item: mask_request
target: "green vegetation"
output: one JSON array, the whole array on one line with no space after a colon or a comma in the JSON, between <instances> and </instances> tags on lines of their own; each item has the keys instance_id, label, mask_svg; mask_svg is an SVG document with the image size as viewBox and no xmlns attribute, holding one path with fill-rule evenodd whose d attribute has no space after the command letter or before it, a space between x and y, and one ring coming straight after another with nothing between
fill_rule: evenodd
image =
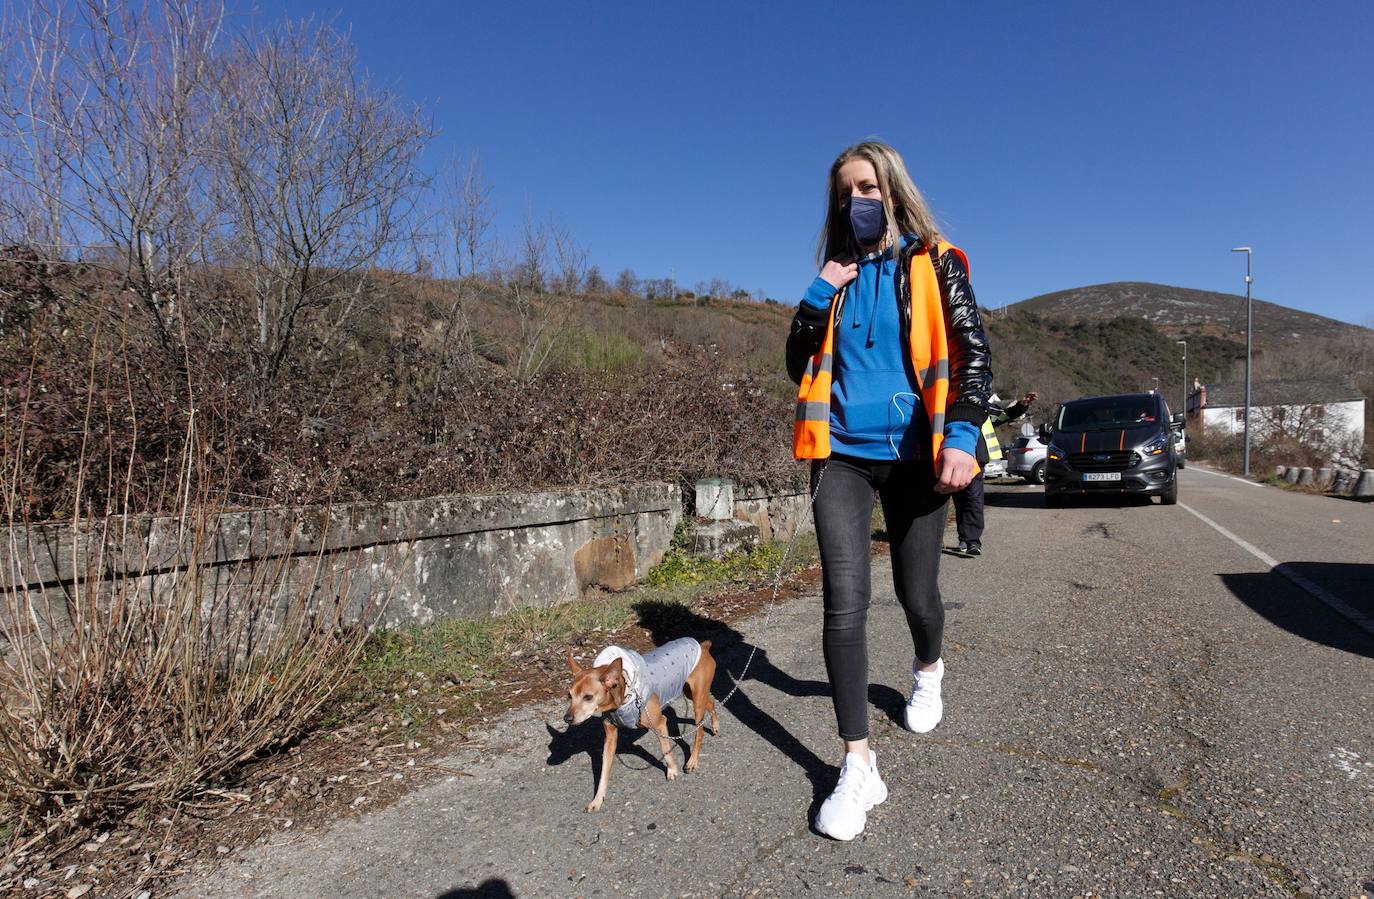
<instances>
[{"instance_id":1,"label":"green vegetation","mask_svg":"<svg viewBox=\"0 0 1374 899\"><path fill-rule=\"evenodd\" d=\"M727 582L755 579L767 572L775 570L783 563L784 546L772 543L730 553L719 561L694 555L690 533L690 524L685 518L677 527L669 550L659 564L649 571L644 580L645 584L655 587L667 587L679 584L712 585Z\"/></svg>"},{"instance_id":2,"label":"green vegetation","mask_svg":"<svg viewBox=\"0 0 1374 899\"><path fill-rule=\"evenodd\" d=\"M1018 310L1006 316L989 316L986 323L993 348L997 390L1006 400L1030 390L1040 393L1039 413L1047 417L1058 402L1080 396L1145 390L1159 386L1173 411L1179 411L1183 387L1181 354L1174 337L1144 319L1128 317L1081 321L1064 320ZM1214 336L1181 334L1188 341L1190 382L1194 376L1205 382L1229 379L1235 360L1244 356L1244 343Z\"/></svg>"},{"instance_id":3,"label":"green vegetation","mask_svg":"<svg viewBox=\"0 0 1374 899\"><path fill-rule=\"evenodd\" d=\"M608 594L547 608L523 608L489 619L455 620L375 634L363 650L354 681L324 719L325 727L335 726L379 704L396 726L397 739L407 739L441 712L443 718L464 718L504 695L513 674L536 659L562 655L564 648L586 642L607 642L607 636L639 622L643 608L678 610L678 617L689 617L696 602L725 587L771 586L782 563L785 544L771 543L728 555L724 560L694 559L687 554L688 530L679 526L672 549L639 585L620 593ZM817 558L814 537L797 540L788 560L788 573L813 562Z\"/></svg>"}]
</instances>

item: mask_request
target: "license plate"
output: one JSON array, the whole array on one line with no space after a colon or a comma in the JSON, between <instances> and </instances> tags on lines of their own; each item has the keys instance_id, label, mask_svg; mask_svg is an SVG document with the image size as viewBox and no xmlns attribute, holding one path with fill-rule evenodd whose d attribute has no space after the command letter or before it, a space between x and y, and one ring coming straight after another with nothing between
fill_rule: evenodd
<instances>
[{"instance_id":1,"label":"license plate","mask_svg":"<svg viewBox=\"0 0 1374 899\"><path fill-rule=\"evenodd\" d=\"M1097 472L1095 473L1086 473L1082 475L1085 482L1090 481L1121 481L1121 472Z\"/></svg>"}]
</instances>

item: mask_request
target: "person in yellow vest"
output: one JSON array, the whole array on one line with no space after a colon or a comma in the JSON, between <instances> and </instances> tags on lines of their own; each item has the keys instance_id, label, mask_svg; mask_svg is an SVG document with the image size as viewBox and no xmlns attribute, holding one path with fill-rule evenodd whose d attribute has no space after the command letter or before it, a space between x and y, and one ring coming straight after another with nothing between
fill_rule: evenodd
<instances>
[{"instance_id":1,"label":"person in yellow vest","mask_svg":"<svg viewBox=\"0 0 1374 899\"><path fill-rule=\"evenodd\" d=\"M984 512L984 479L981 470L970 482L965 489L954 494L954 501L958 544L949 549L949 553L967 558L981 555L985 521ZM1023 415L1033 403L1037 394L1030 391L1017 402L1002 408L1000 398L994 393L991 398L995 410L982 424L976 456L981 466L1004 457L994 426L1008 423Z\"/></svg>"},{"instance_id":2,"label":"person in yellow vest","mask_svg":"<svg viewBox=\"0 0 1374 899\"><path fill-rule=\"evenodd\" d=\"M822 268L799 304L787 341L788 374L799 384L793 444L795 458L810 460L814 517L823 566L822 648L844 757L837 786L816 813L815 830L834 839L851 840L865 828L867 812L888 796L868 742L868 668L866 621L870 600L870 533L875 490L881 501L890 542L894 585L913 639L913 688L904 714L906 726L917 733L932 730L942 718L944 608L937 582L948 496L966 486L977 470L975 455L980 428L990 410L991 357L962 251L944 242L900 155L892 147L871 140L844 150L829 169L825 223L817 255Z\"/></svg>"}]
</instances>

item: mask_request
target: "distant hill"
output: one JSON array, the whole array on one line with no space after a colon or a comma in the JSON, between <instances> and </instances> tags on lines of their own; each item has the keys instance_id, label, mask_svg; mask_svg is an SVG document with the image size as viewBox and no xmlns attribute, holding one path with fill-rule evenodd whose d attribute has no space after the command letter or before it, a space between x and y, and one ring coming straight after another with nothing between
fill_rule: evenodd
<instances>
[{"instance_id":1,"label":"distant hill","mask_svg":"<svg viewBox=\"0 0 1374 899\"><path fill-rule=\"evenodd\" d=\"M1048 317L1080 321L1103 320L1125 316L1145 319L1167 334L1173 335L1185 332L1243 339L1245 328L1245 299L1243 295L1220 293L1145 282L1113 282L1064 290L1038 296L1009 305L1008 312L1031 312ZM1315 338L1324 339L1374 335L1370 329L1257 299L1252 302L1256 343L1298 342Z\"/></svg>"},{"instance_id":2,"label":"distant hill","mask_svg":"<svg viewBox=\"0 0 1374 899\"><path fill-rule=\"evenodd\" d=\"M992 346L996 387L1004 398L1035 389L1045 403L1031 415L1037 419L1052 413L1056 402L1081 396L1160 388L1173 411L1181 407L1184 388L1181 340L1187 340L1188 379L1210 384L1232 383L1242 377L1245 351L1245 296L1141 282L1121 282L1081 287L1042 295L1009 305L1004 312L984 311ZM1255 346L1254 377L1258 380L1343 377L1352 380L1365 395L1374 398L1374 330L1264 301L1254 301Z\"/></svg>"}]
</instances>

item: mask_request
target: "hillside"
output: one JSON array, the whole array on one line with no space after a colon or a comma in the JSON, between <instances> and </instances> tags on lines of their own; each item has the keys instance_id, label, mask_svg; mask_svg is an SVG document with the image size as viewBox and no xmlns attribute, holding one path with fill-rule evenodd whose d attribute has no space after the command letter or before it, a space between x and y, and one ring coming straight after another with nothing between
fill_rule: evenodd
<instances>
[{"instance_id":1,"label":"hillside","mask_svg":"<svg viewBox=\"0 0 1374 899\"><path fill-rule=\"evenodd\" d=\"M1188 379L1216 385L1239 382L1243 377L1245 346L1245 297L1142 282L1117 282L1058 291L1011 304L1004 313L986 313L993 349L998 389L1004 397L1036 389L1044 402L1038 414L1050 415L1056 402L1079 396L1160 387L1173 411L1181 408L1184 389L1181 339L1187 341ZM1374 434L1374 330L1264 301L1254 301L1254 380L1351 379L1371 401L1366 407L1367 429Z\"/></svg>"},{"instance_id":2,"label":"hillside","mask_svg":"<svg viewBox=\"0 0 1374 899\"><path fill-rule=\"evenodd\" d=\"M234 502L302 503L331 498L380 498L668 479L687 485L703 475L724 475L748 482L793 482L802 470L789 457L793 387L784 374L783 349L792 306L681 292L669 297L602 289L557 290L500 274L457 280L378 270L352 276L322 309L304 308L277 366L257 338L251 283L228 272L210 278L178 312L177 329L161 328L160 309L131 304L117 272L16 256L0 265L0 397L20 411L24 427L0 438L0 460L24 450L21 486L31 515L50 517L71 511L78 473L97 486L128 478L138 505L155 509L193 419L206 429L205 444L225 465ZM1042 296L985 316L993 350L994 388L1006 400L1034 389L1042 399L1030 417L1043 421L1060 401L1087 395L1159 388L1173 410L1181 408L1185 382L1179 338L1188 340L1188 377L1215 384L1239 378L1245 342L1225 317L1235 297L1148 285L1104 285ZM1374 393L1374 331L1263 303L1255 378L1352 377L1367 395ZM117 328L105 326L111 308L127 310Z\"/></svg>"},{"instance_id":3,"label":"hillside","mask_svg":"<svg viewBox=\"0 0 1374 899\"><path fill-rule=\"evenodd\" d=\"M1008 307L1009 312L1031 312L1052 318L1078 320L1101 320L1126 316L1144 319L1169 334L1186 332L1226 337L1243 336L1245 328L1245 296L1142 282L1115 282L1063 290L1023 300ZM1313 339L1367 337L1374 333L1370 329L1257 299L1252 302L1256 342L1299 342Z\"/></svg>"},{"instance_id":4,"label":"hillside","mask_svg":"<svg viewBox=\"0 0 1374 899\"><path fill-rule=\"evenodd\" d=\"M985 320L993 351L995 387L1004 400L1034 390L1041 396L1036 411L1040 417L1051 413L1058 402L1086 395L1161 389L1172 411L1182 408L1183 376L1182 352L1173 337L1145 319L1125 316L1107 319L1069 320L1015 310L1007 314L989 315ZM1244 358L1244 342L1186 331L1189 348L1188 378L1211 382L1229 379L1238 359Z\"/></svg>"}]
</instances>

